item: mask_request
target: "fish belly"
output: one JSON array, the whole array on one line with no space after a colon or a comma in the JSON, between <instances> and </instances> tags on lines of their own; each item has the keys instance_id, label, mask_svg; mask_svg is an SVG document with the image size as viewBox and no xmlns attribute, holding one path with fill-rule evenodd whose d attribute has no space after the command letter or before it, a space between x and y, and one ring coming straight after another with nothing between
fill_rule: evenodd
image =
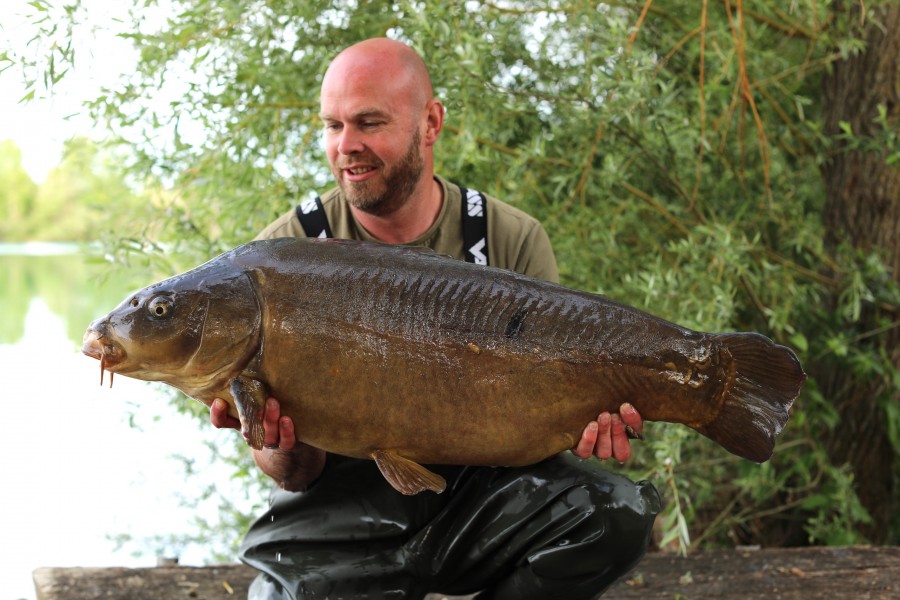
<instances>
[{"instance_id":1,"label":"fish belly","mask_svg":"<svg viewBox=\"0 0 900 600\"><path fill-rule=\"evenodd\" d=\"M396 348L390 359L380 363L369 351L344 347L344 355L323 365L327 377L303 380L304 394L288 401L284 410L298 422L298 437L309 444L346 455L364 457L379 449L392 449L417 462L505 466L530 464L575 445L584 426L601 412L618 406L610 394L600 394L595 385L589 386L577 366L557 362L539 363L501 356L467 356L465 352L443 353L438 359L432 353ZM290 385L273 393L278 397L289 393Z\"/></svg>"}]
</instances>

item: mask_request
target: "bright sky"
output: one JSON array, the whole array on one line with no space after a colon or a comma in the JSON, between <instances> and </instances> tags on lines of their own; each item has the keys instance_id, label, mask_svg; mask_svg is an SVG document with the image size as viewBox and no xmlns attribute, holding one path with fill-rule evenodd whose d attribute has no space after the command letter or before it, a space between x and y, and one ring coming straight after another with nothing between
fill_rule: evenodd
<instances>
[{"instance_id":1,"label":"bright sky","mask_svg":"<svg viewBox=\"0 0 900 600\"><path fill-rule=\"evenodd\" d=\"M82 106L83 102L96 96L102 86L112 84L121 73L126 73L133 67L135 55L129 44L115 35L116 29L126 17L131 2L114 0L82 0L87 22L77 32L75 39L76 65L64 78L51 97L39 97L26 104L18 103L26 93L19 73L14 67L0 73L0 140L13 139L22 151L24 167L35 181L42 182L47 172L59 162L63 142L74 135L86 135L97 138L104 136L102 130L95 130ZM11 41L14 46L21 49L25 48L35 30L25 15L32 11L27 0L3 0L3 7L0 11L0 39Z\"/></svg>"}]
</instances>

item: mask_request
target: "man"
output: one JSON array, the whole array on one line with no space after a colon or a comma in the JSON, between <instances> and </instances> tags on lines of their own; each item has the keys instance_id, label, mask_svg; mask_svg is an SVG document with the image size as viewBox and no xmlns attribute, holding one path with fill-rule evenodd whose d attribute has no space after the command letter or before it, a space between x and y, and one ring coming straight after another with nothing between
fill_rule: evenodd
<instances>
[{"instance_id":1,"label":"man","mask_svg":"<svg viewBox=\"0 0 900 600\"><path fill-rule=\"evenodd\" d=\"M644 555L659 501L651 484L634 483L565 454L526 468L430 467L448 480L447 490L441 496L427 492L410 497L400 496L386 483L373 462L334 456L296 441L295 428L304 426L280 415L277 399L267 400L264 449L253 451L254 461L280 485L272 495L271 508L249 531L241 549L242 560L262 571L251 589L250 598L419 598L429 592L459 594L480 592L478 598L543 599L595 598ZM554 281L559 277L547 234L536 220L492 198L466 192L434 174L433 150L443 125L443 107L433 94L425 62L407 46L388 39L371 39L340 52L326 71L321 87L321 109L327 158L339 186L318 200L283 215L259 234L259 238L331 234L336 237L426 246L458 258L487 255L491 265ZM630 451L626 425L639 434L643 423L632 406L624 404L617 415L605 413L587 425L574 455L625 460ZM463 206L476 201L487 216L487 239L467 247ZM220 399L211 406L211 422L218 427L239 427Z\"/></svg>"}]
</instances>

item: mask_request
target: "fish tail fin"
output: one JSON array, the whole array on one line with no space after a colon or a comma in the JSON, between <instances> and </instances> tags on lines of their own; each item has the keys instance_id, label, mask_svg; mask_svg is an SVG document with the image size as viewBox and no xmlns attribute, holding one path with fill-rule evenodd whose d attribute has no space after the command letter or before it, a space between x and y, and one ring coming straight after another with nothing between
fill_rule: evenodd
<instances>
[{"instance_id":1,"label":"fish tail fin","mask_svg":"<svg viewBox=\"0 0 900 600\"><path fill-rule=\"evenodd\" d=\"M719 413L715 419L697 430L736 455L757 462L764 462L770 458L774 449L775 440L787 421L791 406L798 395L807 377L793 351L757 333L714 334L734 359L734 372Z\"/></svg>"}]
</instances>

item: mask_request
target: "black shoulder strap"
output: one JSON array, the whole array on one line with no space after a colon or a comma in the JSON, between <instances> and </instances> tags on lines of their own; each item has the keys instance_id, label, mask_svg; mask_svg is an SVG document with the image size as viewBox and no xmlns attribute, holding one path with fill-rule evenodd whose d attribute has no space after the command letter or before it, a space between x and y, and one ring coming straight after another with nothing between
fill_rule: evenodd
<instances>
[{"instance_id":1,"label":"black shoulder strap","mask_svg":"<svg viewBox=\"0 0 900 600\"><path fill-rule=\"evenodd\" d=\"M314 200L308 200L300 204L296 208L296 214L300 222L307 237L328 238L332 238L333 235L330 229L321 199L317 196Z\"/></svg>"},{"instance_id":2,"label":"black shoulder strap","mask_svg":"<svg viewBox=\"0 0 900 600\"><path fill-rule=\"evenodd\" d=\"M487 239L486 199L480 192L459 186L462 199L462 219L465 260L474 264L489 265Z\"/></svg>"},{"instance_id":3,"label":"black shoulder strap","mask_svg":"<svg viewBox=\"0 0 900 600\"><path fill-rule=\"evenodd\" d=\"M459 186L462 199L462 220L465 257L466 262L484 265L489 265L487 235L486 199L480 192ZM304 230L308 237L333 238L321 200L318 196L314 199L305 201L296 207L296 214Z\"/></svg>"}]
</instances>

